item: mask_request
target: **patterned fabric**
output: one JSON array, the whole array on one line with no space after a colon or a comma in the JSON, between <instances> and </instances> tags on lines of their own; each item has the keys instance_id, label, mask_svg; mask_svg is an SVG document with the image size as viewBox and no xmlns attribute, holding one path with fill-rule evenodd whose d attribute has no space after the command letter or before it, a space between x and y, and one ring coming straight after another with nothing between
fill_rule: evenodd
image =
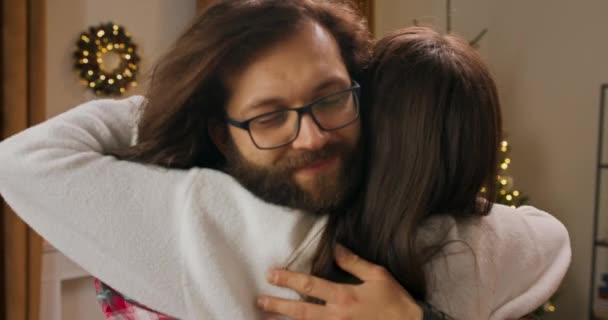
<instances>
[{"instance_id":1,"label":"patterned fabric","mask_svg":"<svg viewBox=\"0 0 608 320\"><path fill-rule=\"evenodd\" d=\"M122 295L114 290L110 287L95 278L94 281L97 295L97 299L101 306L103 312L108 320L178 320L173 318L152 310L139 304L131 299Z\"/></svg>"},{"instance_id":2,"label":"patterned fabric","mask_svg":"<svg viewBox=\"0 0 608 320\"><path fill-rule=\"evenodd\" d=\"M107 319L110 320L179 320L154 311L139 304L133 300L122 295L97 279L96 277L94 281L97 294L97 298ZM424 311L424 320L429 319L450 319L450 317L426 303L420 303ZM533 320L538 319L531 315L527 315L519 320Z\"/></svg>"}]
</instances>

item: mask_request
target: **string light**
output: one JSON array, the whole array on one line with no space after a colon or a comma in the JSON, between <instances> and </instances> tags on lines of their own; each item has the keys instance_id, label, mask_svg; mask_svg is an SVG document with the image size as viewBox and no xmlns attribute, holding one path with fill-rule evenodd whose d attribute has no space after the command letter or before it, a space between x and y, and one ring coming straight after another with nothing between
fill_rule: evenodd
<instances>
[{"instance_id":1,"label":"string light","mask_svg":"<svg viewBox=\"0 0 608 320\"><path fill-rule=\"evenodd\" d=\"M509 142L505 140L501 140L498 146L499 150L499 157L498 167L500 174L496 176L496 202L502 204L512 207L516 207L523 204L528 199L524 196L521 196L520 192L512 189L513 183L512 179L507 172L510 166L511 162L509 155ZM480 191L485 194L489 189L485 187Z\"/></svg>"},{"instance_id":2,"label":"string light","mask_svg":"<svg viewBox=\"0 0 608 320\"><path fill-rule=\"evenodd\" d=\"M86 86L93 90L98 95L120 95L126 92L127 88L137 86L136 79L140 58L136 51L136 45L132 42L130 34L123 29L125 28L113 23L106 23L89 28L87 32L81 33L76 44L77 48L75 52L75 67ZM120 60L117 66L113 66L112 70L105 70L109 67L104 64L105 54L111 51L115 51Z\"/></svg>"}]
</instances>

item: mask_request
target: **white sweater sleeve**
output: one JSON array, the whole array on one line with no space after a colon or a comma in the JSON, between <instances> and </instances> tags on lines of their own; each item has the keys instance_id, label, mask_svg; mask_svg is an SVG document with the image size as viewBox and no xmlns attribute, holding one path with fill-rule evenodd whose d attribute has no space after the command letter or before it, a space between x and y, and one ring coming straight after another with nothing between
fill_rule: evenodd
<instances>
[{"instance_id":1,"label":"white sweater sleeve","mask_svg":"<svg viewBox=\"0 0 608 320\"><path fill-rule=\"evenodd\" d=\"M142 101L141 96L123 100L98 100L87 103L9 138L0 143L0 194L22 219L58 249L91 273L127 296L135 297L140 302L177 317L184 317L185 311L180 283L182 269L176 229L186 194L197 171L166 170L162 168L126 162L104 154L107 150L131 144L134 111Z\"/></svg>"},{"instance_id":2,"label":"white sweater sleeve","mask_svg":"<svg viewBox=\"0 0 608 320\"><path fill-rule=\"evenodd\" d=\"M454 225L449 232L448 243L442 252L430 265L430 291L431 303L457 320L494 320L519 319L532 312L539 306L546 302L557 289L569 267L571 255L568 233L564 226L550 214L529 206L525 206L515 209L500 205L494 205L491 213L478 221Z\"/></svg>"},{"instance_id":3,"label":"white sweater sleeve","mask_svg":"<svg viewBox=\"0 0 608 320\"><path fill-rule=\"evenodd\" d=\"M548 213L542 211L530 206L523 206L511 213L503 215L503 219L496 219L495 227L496 233L502 240L495 255L494 263L496 270L496 280L495 302L490 319L518 319L534 310L549 300L558 288L569 267L571 260L571 250L568 232L561 222ZM509 228L504 225L509 222L513 223ZM512 221L505 221L504 217L512 218Z\"/></svg>"}]
</instances>

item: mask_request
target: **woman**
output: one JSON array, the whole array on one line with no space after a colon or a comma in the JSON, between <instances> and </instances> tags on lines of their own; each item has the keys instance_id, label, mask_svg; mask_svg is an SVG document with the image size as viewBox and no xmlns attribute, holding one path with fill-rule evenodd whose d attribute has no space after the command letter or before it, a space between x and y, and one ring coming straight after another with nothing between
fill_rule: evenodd
<instances>
[{"instance_id":1,"label":"woman","mask_svg":"<svg viewBox=\"0 0 608 320\"><path fill-rule=\"evenodd\" d=\"M383 148L371 139L368 147L378 149L380 162L370 162L370 171L365 190L366 199L351 211L325 219L265 203L241 187L234 179L218 171L198 168L187 170L167 169L122 161L104 154L130 144L135 111L145 102L140 96L125 100L91 102L7 140L0 145L2 165L0 191L9 204L44 237L94 275L131 297L166 314L185 319L238 319L263 316L252 308L255 294L278 295L285 299L298 298L296 294L269 286L263 279L268 267L281 267L303 272L309 271L314 259L313 272L333 280L342 280L342 274L332 266L334 241L342 241L361 255L386 267L392 272L412 272L393 276L416 298L427 298L450 315L472 319L516 317L530 311L551 293L565 272L569 255L567 236L561 224L546 214L532 208L523 208L522 215L490 214L490 219L453 228L451 221L424 219L429 212L457 216L487 212L489 203L468 202L488 176L476 173L464 177L469 185L450 185L468 158L457 157L447 164L439 158L453 155L437 153L433 162L427 163L413 156L422 150L404 150L402 142L414 137L388 134L398 132L402 118L371 108L369 117L372 129L390 148ZM533 250L519 255L524 264L533 262L535 273L543 281L539 284L527 278L514 288L499 282L488 285L483 280L511 270L519 271L522 266L505 255L509 251L507 235L522 235L520 227L529 225L545 234L543 246L536 245L537 237L511 239L519 245L545 250L544 256ZM466 255L459 255L461 248L442 247L447 260L421 272L432 253L440 249L444 239L432 237L448 230L447 240L465 242L483 263L491 252L499 252L498 261L508 270L487 268L485 264L477 265ZM378 292L356 268L349 270L365 284L348 287L355 291ZM168 149L187 157L177 167L190 168L197 163L191 149ZM382 152L389 150L414 157L397 167ZM453 263L482 269L482 280L468 268L456 268L460 281L449 280ZM412 311L411 300L403 289L384 292L399 292L397 301L406 308L385 309ZM493 237L477 238L475 228L480 223L497 229ZM412 234L422 223L433 233L416 243ZM423 121L420 136L433 148L432 129ZM408 202L383 197L387 191L406 195ZM400 185L386 184L388 176L402 174ZM395 103L389 96L382 98L372 91L375 103ZM478 239L488 239L487 251L478 251ZM439 281L427 280L433 284L426 294L426 274L435 276ZM273 252L259 248L258 243L274 243ZM427 191L448 190L439 194L417 193L416 188ZM488 299L487 287L496 288L499 293ZM392 289L393 279L384 275L382 282ZM391 206L384 213L379 206L386 199ZM498 139L483 142L488 151ZM325 308L334 308L333 300L325 299ZM532 297L521 291L521 287L532 288ZM393 218L376 220L378 212ZM296 232L301 224L309 227L304 233ZM424 99L433 97L435 92L425 91ZM430 177L437 170L448 176ZM338 257L338 262L348 270L348 264ZM373 82L382 80L380 75L370 77ZM240 234L241 242L228 236ZM382 116L389 126L379 125ZM463 126L463 120L449 125ZM499 121L492 128L499 133ZM442 204L436 207L425 207L429 204ZM416 252L420 244L425 252ZM490 113L484 120L498 115ZM162 154L169 160L173 154ZM468 295L467 301L458 300Z\"/></svg>"},{"instance_id":2,"label":"woman","mask_svg":"<svg viewBox=\"0 0 608 320\"><path fill-rule=\"evenodd\" d=\"M322 278L343 282L362 282L342 272L332 262L334 244L343 243L361 257L382 266L417 300L426 300L455 319L516 319L524 316L549 297L546 293L555 291L560 281L548 280L557 273L561 279L569 264L570 255L566 229L546 214L527 206L516 209L492 203L497 172L497 154L501 137L501 117L497 90L489 71L475 50L459 37L440 34L428 28L413 27L397 31L376 43L364 90L368 114L363 117L367 122L368 171L362 192L353 211L331 215L316 254L312 271L318 278L281 271L275 282L313 297L326 300L328 293L357 300L353 287L326 283ZM286 314L300 320L297 314L316 313L318 319L333 312L330 304L324 308L300 302L288 302L264 296L263 309ZM532 243L550 243L561 248L551 264L542 267L545 272L531 271L544 254L541 246L525 247L523 243L536 237ZM307 283L316 290L304 289L296 283ZM487 192L479 192L486 185Z\"/></svg>"}]
</instances>

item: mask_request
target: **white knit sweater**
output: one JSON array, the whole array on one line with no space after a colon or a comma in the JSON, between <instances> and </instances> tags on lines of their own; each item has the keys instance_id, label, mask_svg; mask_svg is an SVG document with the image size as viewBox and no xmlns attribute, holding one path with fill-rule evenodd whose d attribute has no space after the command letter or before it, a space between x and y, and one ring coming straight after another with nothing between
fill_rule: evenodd
<instances>
[{"instance_id":1,"label":"white knit sweater","mask_svg":"<svg viewBox=\"0 0 608 320\"><path fill-rule=\"evenodd\" d=\"M264 274L270 267L285 267L306 273L326 220L300 211L266 203L255 197L228 175L207 169L176 170L121 161L103 154L108 150L131 143L136 119L135 112L143 102L142 96L123 100L100 100L87 103L5 140L0 145L0 193L21 218L57 248L92 274L120 292L154 309L182 319L262 319L264 315L255 308L255 298L261 293L297 299L295 292L267 285ZM517 209L496 205L489 216L464 224L457 224L447 218L435 219L422 229L422 236L430 240L448 233L448 240L460 240L449 245L425 268L429 275L430 293L429 302L457 319L515 319L529 312L549 298L558 286L569 265L571 255L568 234L563 225L549 214L528 206Z\"/></svg>"}]
</instances>

